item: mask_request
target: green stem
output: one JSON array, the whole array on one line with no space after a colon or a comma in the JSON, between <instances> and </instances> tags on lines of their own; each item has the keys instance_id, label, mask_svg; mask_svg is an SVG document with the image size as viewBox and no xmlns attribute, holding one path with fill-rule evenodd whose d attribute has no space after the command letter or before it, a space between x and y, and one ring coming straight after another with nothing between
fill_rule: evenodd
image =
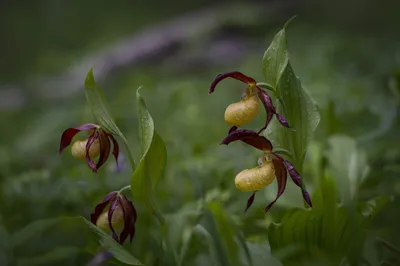
<instances>
[{"instance_id":1,"label":"green stem","mask_svg":"<svg viewBox=\"0 0 400 266\"><path fill-rule=\"evenodd\" d=\"M287 150L282 148L275 148L274 151L276 153L288 156L293 159L293 155L290 153L291 152Z\"/></svg>"},{"instance_id":2,"label":"green stem","mask_svg":"<svg viewBox=\"0 0 400 266\"><path fill-rule=\"evenodd\" d=\"M135 164L132 153L129 147L127 139L123 136L121 136L122 139L124 143L124 145L127 151L129 161L131 165L132 171L134 172L136 167Z\"/></svg>"},{"instance_id":3,"label":"green stem","mask_svg":"<svg viewBox=\"0 0 400 266\"><path fill-rule=\"evenodd\" d=\"M125 190L129 190L132 188L130 187L132 186L128 185L124 187L119 190L119 193L121 193L125 191Z\"/></svg>"},{"instance_id":4,"label":"green stem","mask_svg":"<svg viewBox=\"0 0 400 266\"><path fill-rule=\"evenodd\" d=\"M255 84L260 87L271 91L275 93L275 88L271 85L267 83L260 82L260 83Z\"/></svg>"}]
</instances>

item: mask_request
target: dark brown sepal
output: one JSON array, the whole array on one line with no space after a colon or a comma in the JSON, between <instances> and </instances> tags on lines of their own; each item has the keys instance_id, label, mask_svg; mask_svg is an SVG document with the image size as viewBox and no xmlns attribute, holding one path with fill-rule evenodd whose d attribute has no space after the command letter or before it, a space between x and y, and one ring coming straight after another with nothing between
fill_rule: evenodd
<instances>
[{"instance_id":1,"label":"dark brown sepal","mask_svg":"<svg viewBox=\"0 0 400 266\"><path fill-rule=\"evenodd\" d=\"M246 213L249 208L250 208L254 201L255 197L255 195L257 191L254 191L253 193L249 198L247 202L246 208L245 211Z\"/></svg>"},{"instance_id":2,"label":"dark brown sepal","mask_svg":"<svg viewBox=\"0 0 400 266\"><path fill-rule=\"evenodd\" d=\"M256 148L263 151L271 151L273 147L272 146L271 142L266 138L264 136L260 136L257 132L251 130L241 129L240 129L230 132L227 137L221 141L223 142L219 143L227 145L232 142L239 140L243 141L243 142Z\"/></svg>"},{"instance_id":3,"label":"dark brown sepal","mask_svg":"<svg viewBox=\"0 0 400 266\"><path fill-rule=\"evenodd\" d=\"M61 137L60 143L59 154L61 154L66 147L69 146L74 136L81 131L88 131L90 130L99 127L96 125L91 123L87 123L77 127L71 128L66 129L63 133Z\"/></svg>"},{"instance_id":4,"label":"dark brown sepal","mask_svg":"<svg viewBox=\"0 0 400 266\"><path fill-rule=\"evenodd\" d=\"M234 72L229 72L222 74L217 75L213 82L212 83L209 90L209 94L213 93L218 83L227 78L232 78L243 82L250 85L255 84L256 84L256 81L252 78L247 76L242 73L237 71L232 71Z\"/></svg>"}]
</instances>

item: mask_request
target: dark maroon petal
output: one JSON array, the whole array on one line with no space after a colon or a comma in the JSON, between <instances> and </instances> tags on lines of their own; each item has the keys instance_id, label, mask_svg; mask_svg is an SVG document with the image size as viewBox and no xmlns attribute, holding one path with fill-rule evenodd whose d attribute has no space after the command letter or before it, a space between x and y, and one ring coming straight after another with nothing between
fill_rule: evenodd
<instances>
[{"instance_id":1,"label":"dark maroon petal","mask_svg":"<svg viewBox=\"0 0 400 266\"><path fill-rule=\"evenodd\" d=\"M272 150L272 145L270 141L263 136L261 136L255 132L251 130L240 129L232 132L223 140L222 140L221 144L223 144L227 145L232 142L239 140L243 141L247 144L252 146L260 150L264 151L268 150L268 151Z\"/></svg>"},{"instance_id":2,"label":"dark maroon petal","mask_svg":"<svg viewBox=\"0 0 400 266\"><path fill-rule=\"evenodd\" d=\"M255 198L255 193L258 191L255 191L249 198L247 202L247 205L245 211L246 213L247 211L253 203Z\"/></svg>"},{"instance_id":3,"label":"dark maroon petal","mask_svg":"<svg viewBox=\"0 0 400 266\"><path fill-rule=\"evenodd\" d=\"M245 75L240 72L236 71L232 71L234 72L230 72L222 74L217 75L210 87L209 92L210 94L214 91L217 84L221 81L227 78L232 78L243 82L247 84L256 84L256 81L252 78Z\"/></svg>"},{"instance_id":4,"label":"dark maroon petal","mask_svg":"<svg viewBox=\"0 0 400 266\"><path fill-rule=\"evenodd\" d=\"M272 100L268 93L257 86L258 90L258 94L259 98L263 104L267 114L265 125L260 129L258 133L260 133L267 128L267 127L272 119L274 114L281 125L293 130L290 126L287 120L282 116L277 113L275 108L272 102Z\"/></svg>"},{"instance_id":5,"label":"dark maroon petal","mask_svg":"<svg viewBox=\"0 0 400 266\"><path fill-rule=\"evenodd\" d=\"M231 127L228 133L229 134L237 130L239 128L236 126L232 126L234 127Z\"/></svg>"},{"instance_id":6,"label":"dark maroon petal","mask_svg":"<svg viewBox=\"0 0 400 266\"><path fill-rule=\"evenodd\" d=\"M91 146L99 137L99 133L100 132L96 131L88 138L88 140L86 144L86 161L88 165L93 171L93 172L97 172L97 168L96 164L90 157L89 151Z\"/></svg>"},{"instance_id":7,"label":"dark maroon petal","mask_svg":"<svg viewBox=\"0 0 400 266\"><path fill-rule=\"evenodd\" d=\"M312 206L312 204L310 196L308 192L303 188L302 190L302 194L304 199L311 208Z\"/></svg>"},{"instance_id":8,"label":"dark maroon petal","mask_svg":"<svg viewBox=\"0 0 400 266\"><path fill-rule=\"evenodd\" d=\"M130 205L133 216L133 221L136 222L137 218L137 213L135 208L131 201L128 200L129 205Z\"/></svg>"},{"instance_id":9,"label":"dark maroon petal","mask_svg":"<svg viewBox=\"0 0 400 266\"><path fill-rule=\"evenodd\" d=\"M112 236L118 243L118 237L112 225L112 217L116 208L119 204L119 202L116 197L112 202L109 209L108 214L108 220L109 228L110 228L112 232Z\"/></svg>"},{"instance_id":10,"label":"dark maroon petal","mask_svg":"<svg viewBox=\"0 0 400 266\"><path fill-rule=\"evenodd\" d=\"M133 213L133 220L131 229L130 234L130 241L131 243L135 234L135 223L137 219L137 213L135 208L131 201L128 201L130 205L132 213Z\"/></svg>"},{"instance_id":11,"label":"dark maroon petal","mask_svg":"<svg viewBox=\"0 0 400 266\"><path fill-rule=\"evenodd\" d=\"M68 146L69 146L74 136L81 131L86 131L97 127L97 125L89 123L87 123L74 128L69 128L63 132L62 136L61 137L59 153L60 155L64 149Z\"/></svg>"},{"instance_id":12,"label":"dark maroon petal","mask_svg":"<svg viewBox=\"0 0 400 266\"><path fill-rule=\"evenodd\" d=\"M124 226L123 230L120 235L120 242L122 245L128 236L129 234L130 236L130 241L132 241L134 232L134 225L136 218L136 212L131 201L128 200L125 196L121 195L119 198L120 205L122 206L124 217Z\"/></svg>"},{"instance_id":13,"label":"dark maroon petal","mask_svg":"<svg viewBox=\"0 0 400 266\"><path fill-rule=\"evenodd\" d=\"M96 169L99 169L107 160L109 156L111 147L110 141L106 133L102 131L99 135L100 147L100 156L98 161L96 165Z\"/></svg>"},{"instance_id":14,"label":"dark maroon petal","mask_svg":"<svg viewBox=\"0 0 400 266\"><path fill-rule=\"evenodd\" d=\"M302 183L300 175L296 170L292 164L288 161L287 160L283 160L283 162L287 169L291 178L296 185L301 188L302 188Z\"/></svg>"},{"instance_id":15,"label":"dark maroon petal","mask_svg":"<svg viewBox=\"0 0 400 266\"><path fill-rule=\"evenodd\" d=\"M274 166L276 178L277 179L278 187L277 195L274 201L272 201L264 210L265 212L269 212L268 211L279 198L284 192L286 187L287 180L287 176L286 169L284 165L280 159L275 159L272 161Z\"/></svg>"},{"instance_id":16,"label":"dark maroon petal","mask_svg":"<svg viewBox=\"0 0 400 266\"><path fill-rule=\"evenodd\" d=\"M116 140L112 134L107 134L107 135L111 140L113 144L113 151L112 153L115 159L118 171L120 170L119 164L118 163L119 147L117 140Z\"/></svg>"},{"instance_id":17,"label":"dark maroon petal","mask_svg":"<svg viewBox=\"0 0 400 266\"><path fill-rule=\"evenodd\" d=\"M275 115L280 124L288 128L293 130L290 126L287 120L285 120L287 119L277 113L275 113Z\"/></svg>"},{"instance_id":18,"label":"dark maroon petal","mask_svg":"<svg viewBox=\"0 0 400 266\"><path fill-rule=\"evenodd\" d=\"M266 129L272 119L274 114L276 113L275 108L272 103L272 100L268 94L268 93L261 89L262 88L257 87L258 89L258 96L261 101L262 102L266 112L266 121L264 125L259 131L258 133L262 133L261 132Z\"/></svg>"},{"instance_id":19,"label":"dark maroon petal","mask_svg":"<svg viewBox=\"0 0 400 266\"><path fill-rule=\"evenodd\" d=\"M133 224L132 229L130 233L130 241L131 243L135 234L135 230L136 232L135 227Z\"/></svg>"},{"instance_id":20,"label":"dark maroon petal","mask_svg":"<svg viewBox=\"0 0 400 266\"><path fill-rule=\"evenodd\" d=\"M304 189L300 175L296 170L292 164L288 161L283 159L280 155L274 153L274 155L278 157L281 161L282 160L286 168L287 169L292 180L297 186L301 188L303 197L304 199L311 208L312 206L312 204L311 199L308 192Z\"/></svg>"},{"instance_id":21,"label":"dark maroon petal","mask_svg":"<svg viewBox=\"0 0 400 266\"><path fill-rule=\"evenodd\" d=\"M112 192L108 194L107 194L105 198L97 205L96 204L95 210L91 215L91 222L94 224L96 224L97 220L102 213L104 209L109 203L109 202L113 200L113 199L117 194L117 192Z\"/></svg>"}]
</instances>

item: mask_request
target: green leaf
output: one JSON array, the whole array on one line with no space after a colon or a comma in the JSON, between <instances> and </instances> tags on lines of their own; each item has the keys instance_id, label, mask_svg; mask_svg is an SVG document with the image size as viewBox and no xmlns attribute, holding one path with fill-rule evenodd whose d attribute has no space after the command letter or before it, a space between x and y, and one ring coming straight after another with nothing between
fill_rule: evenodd
<instances>
[{"instance_id":1,"label":"green leaf","mask_svg":"<svg viewBox=\"0 0 400 266\"><path fill-rule=\"evenodd\" d=\"M14 233L11 237L11 242L14 249L19 247L33 239L39 236L47 229L51 226L59 222L59 218L56 218L52 219L44 219L35 221L29 224L23 228Z\"/></svg>"},{"instance_id":2,"label":"green leaf","mask_svg":"<svg viewBox=\"0 0 400 266\"><path fill-rule=\"evenodd\" d=\"M307 265L311 258L318 257L327 262L329 261L334 265L338 265L345 257L352 261L358 261L362 259L362 248L364 244L366 225L366 221L362 215L354 210L350 210L344 206L339 206L337 203L336 188L331 178L325 177L322 181L313 200L314 206L311 210L297 209L286 213L279 224L272 224L268 229L268 237L272 251L277 255L281 253L279 257L282 261L284 265ZM282 255L285 250L290 250L293 252Z\"/></svg>"},{"instance_id":3,"label":"green leaf","mask_svg":"<svg viewBox=\"0 0 400 266\"><path fill-rule=\"evenodd\" d=\"M273 41L264 54L262 62L263 73L265 78L266 83L271 86L275 89L278 87L278 83L289 61L289 57L286 48L286 41L285 30L281 30L275 37Z\"/></svg>"},{"instance_id":4,"label":"green leaf","mask_svg":"<svg viewBox=\"0 0 400 266\"><path fill-rule=\"evenodd\" d=\"M318 108L316 104L308 93L302 88L300 80L295 75L289 60L286 45L286 33L284 28L275 36L270 46L266 51L263 62L264 73L267 83L275 84L276 93L278 100L276 103L278 113L284 116L295 131L286 128L279 124L275 118L263 134L272 141L274 147L284 149L290 152L293 158L290 159L299 172L301 173L303 161L309 143L313 136L315 130L319 123L320 119Z\"/></svg>"},{"instance_id":5,"label":"green leaf","mask_svg":"<svg viewBox=\"0 0 400 266\"><path fill-rule=\"evenodd\" d=\"M118 136L123 137L122 133L117 126L114 121L110 114L107 102L104 95L102 91L96 83L94 78L93 71L92 67L87 74L84 86L84 90L86 97L88 103L96 120L100 123L101 126L109 132Z\"/></svg>"},{"instance_id":6,"label":"green leaf","mask_svg":"<svg viewBox=\"0 0 400 266\"><path fill-rule=\"evenodd\" d=\"M262 266L266 265L271 266L282 266L282 263L281 263L275 258L271 255L269 246L267 244L247 242L246 243L249 248L250 253L253 260L254 261L253 265L256 266ZM246 265L250 265L252 264L248 264Z\"/></svg>"},{"instance_id":7,"label":"green leaf","mask_svg":"<svg viewBox=\"0 0 400 266\"><path fill-rule=\"evenodd\" d=\"M217 246L216 245L214 241L213 237L202 225L198 224L194 227L193 232L193 234L199 238L204 244L204 245L208 247L210 256L211 256L211 260L215 266L220 265L218 266L228 265L230 264L221 264L220 259L220 254L218 254Z\"/></svg>"},{"instance_id":8,"label":"green leaf","mask_svg":"<svg viewBox=\"0 0 400 266\"><path fill-rule=\"evenodd\" d=\"M249 247L250 246L241 232L238 232L237 235L238 241L240 245L242 248L244 255L240 257L245 257L247 261L247 264L245 265L252 266L257 265L252 261L254 261L252 257L252 253Z\"/></svg>"},{"instance_id":9,"label":"green leaf","mask_svg":"<svg viewBox=\"0 0 400 266\"><path fill-rule=\"evenodd\" d=\"M141 262L132 255L121 245L114 240L111 236L107 234L89 221L87 220L83 217L79 217L77 218L82 220L87 226L99 239L99 241L102 247L107 250L111 252L116 259L126 264L131 265L143 265Z\"/></svg>"},{"instance_id":10,"label":"green leaf","mask_svg":"<svg viewBox=\"0 0 400 266\"><path fill-rule=\"evenodd\" d=\"M135 169L135 163L133 158L132 153L127 142L127 140L114 121L109 111L107 101L102 91L95 81L93 73L93 68L91 68L86 77L84 88L85 93L87 101L92 111L93 115L100 125L107 131L111 133L120 137L123 141L127 151L128 158L130 162L133 172Z\"/></svg>"},{"instance_id":11,"label":"green leaf","mask_svg":"<svg viewBox=\"0 0 400 266\"><path fill-rule=\"evenodd\" d=\"M218 252L222 254L227 253L228 256L224 256L223 259L229 259L229 265L239 265L239 249L235 239L236 231L228 217L224 212L222 206L219 202L213 201L208 204L208 208L211 210L212 216L210 214L209 219L210 219L209 223L212 223L213 232L213 237L216 238L216 236L221 243L222 241L220 249L226 252Z\"/></svg>"},{"instance_id":12,"label":"green leaf","mask_svg":"<svg viewBox=\"0 0 400 266\"><path fill-rule=\"evenodd\" d=\"M366 152L357 148L356 141L350 137L344 136L333 136L328 140L330 148L326 153L332 173L338 185L338 188L341 193L342 199L344 203L349 203L356 198L360 184L367 176L370 170L370 166L368 165Z\"/></svg>"},{"instance_id":13,"label":"green leaf","mask_svg":"<svg viewBox=\"0 0 400 266\"><path fill-rule=\"evenodd\" d=\"M56 263L65 263L69 260L71 263L71 257L76 256L80 252L79 248L71 246L63 246L59 247L56 247L50 251L26 258L17 258L17 266L34 266L53 265Z\"/></svg>"},{"instance_id":14,"label":"green leaf","mask_svg":"<svg viewBox=\"0 0 400 266\"><path fill-rule=\"evenodd\" d=\"M56 231L58 237L60 231L69 234L81 234L85 240L85 244L86 248L95 246L97 251L99 250L98 243L100 244L102 250L110 251L115 259L129 265L144 265L126 250L108 234L100 229L83 217L79 216L80 217L62 217L51 219L37 221L30 224L13 235L12 239L14 247L24 247L23 244L28 242L32 242L30 238L39 237L46 232L44 230L51 228L51 230ZM47 251L33 257L23 258L19 261L20 265L40 265L51 262L61 260L68 257L76 257L76 253L81 252L82 251L81 247L62 246L49 252Z\"/></svg>"},{"instance_id":15,"label":"green leaf","mask_svg":"<svg viewBox=\"0 0 400 266\"><path fill-rule=\"evenodd\" d=\"M281 77L289 61L289 57L288 53L286 49L286 41L285 30L289 23L297 16L294 16L285 23L283 30L277 33L274 39L271 44L265 52L263 57L262 64L263 72L265 79L266 83L266 87L270 86L273 91L277 88Z\"/></svg>"},{"instance_id":16,"label":"green leaf","mask_svg":"<svg viewBox=\"0 0 400 266\"><path fill-rule=\"evenodd\" d=\"M131 191L134 198L139 201L145 204L162 223L164 219L162 216L155 203L153 196L153 192L159 180L164 173L167 154L166 147L163 141L154 128L154 122L147 108L144 100L139 93L140 87L136 93L138 107L139 133L142 149L142 156L138 165L131 179Z\"/></svg>"}]
</instances>

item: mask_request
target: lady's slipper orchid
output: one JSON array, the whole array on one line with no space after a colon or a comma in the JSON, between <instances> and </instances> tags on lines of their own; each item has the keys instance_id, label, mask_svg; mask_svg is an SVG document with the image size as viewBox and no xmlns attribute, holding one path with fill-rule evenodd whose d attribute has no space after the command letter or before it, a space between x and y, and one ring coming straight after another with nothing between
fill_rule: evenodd
<instances>
[{"instance_id":1,"label":"lady's slipper orchid","mask_svg":"<svg viewBox=\"0 0 400 266\"><path fill-rule=\"evenodd\" d=\"M91 215L91 222L104 231L108 232L112 231L112 236L115 240L122 245L129 235L131 243L135 233L135 223L137 218L137 214L135 209L131 201L130 201L123 195L118 192L111 192L96 206L95 211ZM117 235L116 230L120 230L121 228L122 230L119 237ZM104 211L107 205L111 205L107 211Z\"/></svg>"},{"instance_id":2,"label":"lady's slipper orchid","mask_svg":"<svg viewBox=\"0 0 400 266\"><path fill-rule=\"evenodd\" d=\"M259 87L254 79L245 75L237 71L217 75L210 87L209 94L213 93L217 84L227 78L232 78L246 83L248 86L243 94L241 101L228 106L225 112L225 121L232 126L231 131L243 125L252 121L259 113L259 99L263 104L267 114L265 125L259 130L258 134L267 127L274 115L283 126L290 128L288 121L282 116L277 113L276 110L268 93Z\"/></svg>"},{"instance_id":3,"label":"lady's slipper orchid","mask_svg":"<svg viewBox=\"0 0 400 266\"><path fill-rule=\"evenodd\" d=\"M61 137L59 154L61 154L64 149L69 146L74 136L81 131L89 131L89 137L85 140L78 140L73 143L71 150L72 155L77 158L85 160L90 168L95 172L105 163L109 156L111 147L111 141L113 144L113 154L118 165L119 144L118 143L112 134L106 131L99 126L95 124L87 123L74 128L69 128L64 131ZM97 157L99 157L97 164L92 160Z\"/></svg>"},{"instance_id":4,"label":"lady's slipper orchid","mask_svg":"<svg viewBox=\"0 0 400 266\"><path fill-rule=\"evenodd\" d=\"M272 183L276 177L278 185L278 190L276 198L264 209L266 213L284 192L286 187L287 177L287 170L291 178L296 185L301 188L304 199L311 208L312 206L311 200L308 192L303 188L301 179L299 174L290 162L286 160L276 153L272 151L273 149L271 142L266 138L251 130L233 130L228 135L221 143L227 145L234 141L240 140L264 152L263 156L258 159L258 167L244 170L238 174L235 179L235 184L238 189L242 191L254 191L250 198L248 200L246 210L250 207L254 200L255 194L258 190L267 186Z\"/></svg>"}]
</instances>

